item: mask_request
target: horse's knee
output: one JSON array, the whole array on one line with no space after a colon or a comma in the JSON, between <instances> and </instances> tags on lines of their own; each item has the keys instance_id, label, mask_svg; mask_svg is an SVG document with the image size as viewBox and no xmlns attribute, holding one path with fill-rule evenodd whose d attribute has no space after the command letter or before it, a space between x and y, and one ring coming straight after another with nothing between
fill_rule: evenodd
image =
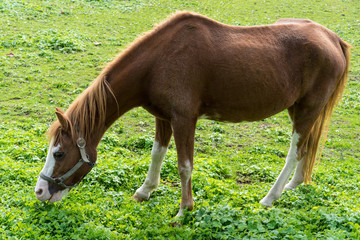
<instances>
[{"instance_id":1,"label":"horse's knee","mask_svg":"<svg viewBox=\"0 0 360 240\"><path fill-rule=\"evenodd\" d=\"M179 163L178 165L178 169L181 179L189 180L191 176L193 168L191 163L190 160L187 160L182 163Z\"/></svg>"}]
</instances>

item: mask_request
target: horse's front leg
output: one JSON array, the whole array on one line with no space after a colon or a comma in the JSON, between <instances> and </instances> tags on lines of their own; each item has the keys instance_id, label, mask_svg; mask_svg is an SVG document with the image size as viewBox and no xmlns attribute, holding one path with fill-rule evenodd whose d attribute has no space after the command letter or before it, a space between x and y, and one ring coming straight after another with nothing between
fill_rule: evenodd
<instances>
[{"instance_id":1,"label":"horse's front leg","mask_svg":"<svg viewBox=\"0 0 360 240\"><path fill-rule=\"evenodd\" d=\"M190 119L177 117L172 120L172 126L177 150L178 162L178 170L181 180L181 202L180 209L176 217L183 216L183 209L192 210L194 205L193 202L192 191L191 176L193 168L194 137L195 133L196 119Z\"/></svg>"},{"instance_id":2,"label":"horse's front leg","mask_svg":"<svg viewBox=\"0 0 360 240\"><path fill-rule=\"evenodd\" d=\"M151 163L145 181L141 187L136 191L132 198L138 201L144 201L149 199L151 192L157 189L160 181L160 176L161 166L166 153L169 142L171 138L172 132L171 127L169 122L160 119L156 119L156 133L154 142L151 154Z\"/></svg>"}]
</instances>

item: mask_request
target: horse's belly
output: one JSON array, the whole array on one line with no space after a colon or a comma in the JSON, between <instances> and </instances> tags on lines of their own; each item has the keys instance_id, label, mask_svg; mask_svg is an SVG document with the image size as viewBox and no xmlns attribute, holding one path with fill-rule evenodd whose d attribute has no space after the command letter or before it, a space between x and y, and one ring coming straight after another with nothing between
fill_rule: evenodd
<instances>
[{"instance_id":1,"label":"horse's belly","mask_svg":"<svg viewBox=\"0 0 360 240\"><path fill-rule=\"evenodd\" d=\"M231 122L252 121L256 121L261 120L274 115L288 108L293 105L295 101L293 98L284 96L279 96L271 98L264 98L259 95L259 98L251 101L250 99L245 100L239 99L232 101L224 101L220 100L209 103L204 103L202 108L200 112L200 118L211 119L211 120Z\"/></svg>"}]
</instances>

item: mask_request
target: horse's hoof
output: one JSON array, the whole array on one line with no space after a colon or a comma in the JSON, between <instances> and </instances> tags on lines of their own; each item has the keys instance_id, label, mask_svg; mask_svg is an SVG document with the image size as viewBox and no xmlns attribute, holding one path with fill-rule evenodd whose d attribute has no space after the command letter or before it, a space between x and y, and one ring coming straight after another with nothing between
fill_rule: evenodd
<instances>
[{"instance_id":1,"label":"horse's hoof","mask_svg":"<svg viewBox=\"0 0 360 240\"><path fill-rule=\"evenodd\" d=\"M169 224L173 227L181 227L182 226L181 223L177 222L174 222Z\"/></svg>"},{"instance_id":2,"label":"horse's hoof","mask_svg":"<svg viewBox=\"0 0 360 240\"><path fill-rule=\"evenodd\" d=\"M269 201L269 200L265 198L261 200L260 203L264 208L265 206L265 209L268 209L272 207L272 201Z\"/></svg>"},{"instance_id":3,"label":"horse's hoof","mask_svg":"<svg viewBox=\"0 0 360 240\"><path fill-rule=\"evenodd\" d=\"M290 185L287 185L284 187L284 191L293 190L297 187L295 187Z\"/></svg>"},{"instance_id":4,"label":"horse's hoof","mask_svg":"<svg viewBox=\"0 0 360 240\"><path fill-rule=\"evenodd\" d=\"M147 201L148 199L148 198L141 196L135 193L131 198L136 201L139 202Z\"/></svg>"},{"instance_id":5,"label":"horse's hoof","mask_svg":"<svg viewBox=\"0 0 360 240\"><path fill-rule=\"evenodd\" d=\"M302 182L297 183L297 182L292 183L294 182L289 182L289 183L285 185L284 190L293 190L297 188L297 186L301 184Z\"/></svg>"}]
</instances>

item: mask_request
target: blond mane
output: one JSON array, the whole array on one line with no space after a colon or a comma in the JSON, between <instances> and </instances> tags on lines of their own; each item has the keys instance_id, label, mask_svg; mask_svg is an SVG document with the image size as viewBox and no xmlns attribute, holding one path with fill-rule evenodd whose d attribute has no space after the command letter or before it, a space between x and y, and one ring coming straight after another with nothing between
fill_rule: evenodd
<instances>
[{"instance_id":1,"label":"blond mane","mask_svg":"<svg viewBox=\"0 0 360 240\"><path fill-rule=\"evenodd\" d=\"M100 76L80 95L74 100L65 113L70 121L71 125L71 131L74 141L78 138L79 134L86 139L89 139L91 133L96 129L96 124L105 124L106 110L106 104L108 95L112 96L116 100L115 96L104 74L100 74ZM57 121L49 128L48 132L49 138L55 138L58 136L61 126L59 121Z\"/></svg>"}]
</instances>

